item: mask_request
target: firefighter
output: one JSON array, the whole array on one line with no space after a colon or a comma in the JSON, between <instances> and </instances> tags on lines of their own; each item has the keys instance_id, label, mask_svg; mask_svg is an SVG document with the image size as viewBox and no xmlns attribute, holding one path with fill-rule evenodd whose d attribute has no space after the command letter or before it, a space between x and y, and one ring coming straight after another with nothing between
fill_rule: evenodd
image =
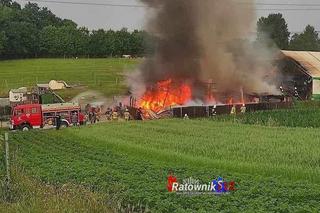
<instances>
[{"instance_id":1,"label":"firefighter","mask_svg":"<svg viewBox=\"0 0 320 213\"><path fill-rule=\"evenodd\" d=\"M128 109L126 107L126 109L124 113L124 117L125 121L129 121L130 119L130 114Z\"/></svg>"},{"instance_id":2,"label":"firefighter","mask_svg":"<svg viewBox=\"0 0 320 213\"><path fill-rule=\"evenodd\" d=\"M108 107L106 113L105 113L107 120L111 120L112 112L111 108Z\"/></svg>"},{"instance_id":3,"label":"firefighter","mask_svg":"<svg viewBox=\"0 0 320 213\"><path fill-rule=\"evenodd\" d=\"M235 115L236 113L236 105L233 105L232 109L231 107L231 112L230 113L231 115Z\"/></svg>"},{"instance_id":4,"label":"firefighter","mask_svg":"<svg viewBox=\"0 0 320 213\"><path fill-rule=\"evenodd\" d=\"M283 96L284 94L284 90L282 86L280 86L280 90L282 94Z\"/></svg>"},{"instance_id":5,"label":"firefighter","mask_svg":"<svg viewBox=\"0 0 320 213\"><path fill-rule=\"evenodd\" d=\"M136 112L136 114L135 119L138 120L143 120L142 113L142 108L140 107Z\"/></svg>"},{"instance_id":6,"label":"firefighter","mask_svg":"<svg viewBox=\"0 0 320 213\"><path fill-rule=\"evenodd\" d=\"M214 118L217 114L217 111L216 110L217 106L215 105L214 104L212 111L212 115Z\"/></svg>"},{"instance_id":7,"label":"firefighter","mask_svg":"<svg viewBox=\"0 0 320 213\"><path fill-rule=\"evenodd\" d=\"M294 87L294 92L295 90L294 94L295 92L295 97L299 97L298 88L296 87Z\"/></svg>"},{"instance_id":8,"label":"firefighter","mask_svg":"<svg viewBox=\"0 0 320 213\"><path fill-rule=\"evenodd\" d=\"M71 119L73 126L78 126L78 116L77 112L74 112Z\"/></svg>"},{"instance_id":9,"label":"firefighter","mask_svg":"<svg viewBox=\"0 0 320 213\"><path fill-rule=\"evenodd\" d=\"M113 121L117 121L118 119L118 113L116 109L114 109L112 113L112 119Z\"/></svg>"},{"instance_id":10,"label":"firefighter","mask_svg":"<svg viewBox=\"0 0 320 213\"><path fill-rule=\"evenodd\" d=\"M245 114L246 112L246 108L245 104L243 104L240 110L241 112L241 114Z\"/></svg>"},{"instance_id":11,"label":"firefighter","mask_svg":"<svg viewBox=\"0 0 320 213\"><path fill-rule=\"evenodd\" d=\"M85 113L88 114L89 114L91 106L89 105L91 104L86 104L85 109Z\"/></svg>"},{"instance_id":12,"label":"firefighter","mask_svg":"<svg viewBox=\"0 0 320 213\"><path fill-rule=\"evenodd\" d=\"M97 120L97 118L96 111L94 107L93 106L90 110L91 118L90 120L91 124L95 124Z\"/></svg>"},{"instance_id":13,"label":"firefighter","mask_svg":"<svg viewBox=\"0 0 320 213\"><path fill-rule=\"evenodd\" d=\"M56 130L59 130L61 126L61 115L58 115L56 118Z\"/></svg>"},{"instance_id":14,"label":"firefighter","mask_svg":"<svg viewBox=\"0 0 320 213\"><path fill-rule=\"evenodd\" d=\"M100 122L101 114L101 109L99 106L95 108L96 118L97 122Z\"/></svg>"},{"instance_id":15,"label":"firefighter","mask_svg":"<svg viewBox=\"0 0 320 213\"><path fill-rule=\"evenodd\" d=\"M96 122L96 118L95 109L94 107L90 106L89 111L89 120L91 124L94 124Z\"/></svg>"},{"instance_id":16,"label":"firefighter","mask_svg":"<svg viewBox=\"0 0 320 213\"><path fill-rule=\"evenodd\" d=\"M93 114L90 110L88 113L88 122L89 120L92 125L92 120Z\"/></svg>"},{"instance_id":17,"label":"firefighter","mask_svg":"<svg viewBox=\"0 0 320 213\"><path fill-rule=\"evenodd\" d=\"M92 121L93 119L93 123L94 125L97 121L97 115L95 111L93 113Z\"/></svg>"}]
</instances>

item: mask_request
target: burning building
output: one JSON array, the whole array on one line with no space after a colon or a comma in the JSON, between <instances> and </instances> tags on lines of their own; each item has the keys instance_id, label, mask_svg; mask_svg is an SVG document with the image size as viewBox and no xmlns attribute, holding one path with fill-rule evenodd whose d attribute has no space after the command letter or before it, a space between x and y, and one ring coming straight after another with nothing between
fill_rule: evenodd
<instances>
[{"instance_id":1,"label":"burning building","mask_svg":"<svg viewBox=\"0 0 320 213\"><path fill-rule=\"evenodd\" d=\"M255 23L254 1L248 1L245 6L231 0L220 0L216 1L208 0L197 1L193 0L141 0L149 9L148 20L146 28L148 32L154 36L155 46L155 52L146 59L136 72L128 77L128 82L133 96L138 98L137 105L144 109L159 112L170 106L195 104L199 105L218 104L230 104L252 102L247 94L280 94L278 86L274 84L268 73L276 69L270 61L276 51L265 47L258 48L248 39Z\"/></svg>"}]
</instances>

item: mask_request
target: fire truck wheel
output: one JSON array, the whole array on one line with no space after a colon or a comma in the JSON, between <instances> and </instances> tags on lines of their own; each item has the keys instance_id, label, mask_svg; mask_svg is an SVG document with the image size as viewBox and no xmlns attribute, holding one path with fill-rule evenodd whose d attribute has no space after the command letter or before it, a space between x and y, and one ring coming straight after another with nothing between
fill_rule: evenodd
<instances>
[{"instance_id":1,"label":"fire truck wheel","mask_svg":"<svg viewBox=\"0 0 320 213\"><path fill-rule=\"evenodd\" d=\"M29 125L25 124L21 126L21 131L29 131L31 128Z\"/></svg>"},{"instance_id":2,"label":"fire truck wheel","mask_svg":"<svg viewBox=\"0 0 320 213\"><path fill-rule=\"evenodd\" d=\"M66 122L61 122L61 126L60 126L63 130L63 128L67 128L68 127L68 123Z\"/></svg>"}]
</instances>

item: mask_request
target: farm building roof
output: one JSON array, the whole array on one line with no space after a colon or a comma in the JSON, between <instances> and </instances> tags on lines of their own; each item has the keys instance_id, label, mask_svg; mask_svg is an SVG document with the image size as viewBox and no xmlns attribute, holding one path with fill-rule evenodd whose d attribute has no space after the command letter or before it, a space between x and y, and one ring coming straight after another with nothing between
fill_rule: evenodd
<instances>
[{"instance_id":1,"label":"farm building roof","mask_svg":"<svg viewBox=\"0 0 320 213\"><path fill-rule=\"evenodd\" d=\"M315 78L319 78L320 76L320 52L300 51L286 51L282 50L281 52L284 56L292 59L299 63L304 69L306 73L307 74L312 77Z\"/></svg>"}]
</instances>

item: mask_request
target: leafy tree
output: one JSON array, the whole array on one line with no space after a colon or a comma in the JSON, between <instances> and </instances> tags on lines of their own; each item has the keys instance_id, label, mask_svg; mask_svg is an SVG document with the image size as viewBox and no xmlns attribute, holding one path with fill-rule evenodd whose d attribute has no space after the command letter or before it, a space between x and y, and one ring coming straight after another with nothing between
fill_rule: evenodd
<instances>
[{"instance_id":1,"label":"leafy tree","mask_svg":"<svg viewBox=\"0 0 320 213\"><path fill-rule=\"evenodd\" d=\"M88 54L87 46L88 48L89 31L84 28L77 29L72 26L61 26L63 27L48 26L43 29L40 34L40 51L42 55L47 56L52 56L57 57L55 56L74 57Z\"/></svg>"},{"instance_id":2,"label":"leafy tree","mask_svg":"<svg viewBox=\"0 0 320 213\"><path fill-rule=\"evenodd\" d=\"M106 33L106 47L105 45L106 50L106 54L111 57L116 56L117 48L118 48L116 44L116 36L117 36L115 31L111 30L108 30Z\"/></svg>"},{"instance_id":3,"label":"leafy tree","mask_svg":"<svg viewBox=\"0 0 320 213\"><path fill-rule=\"evenodd\" d=\"M37 27L40 31L43 27L52 25L53 26L61 26L66 25L71 23L76 26L77 25L73 22L68 20L64 22L64 21L54 15L51 11L46 8L41 8L35 3L27 3L21 12L21 16L22 16L24 21L31 23L37 26Z\"/></svg>"},{"instance_id":4,"label":"leafy tree","mask_svg":"<svg viewBox=\"0 0 320 213\"><path fill-rule=\"evenodd\" d=\"M131 34L130 39L130 48L129 52L131 55L135 55L139 56L143 55L144 51L144 33L145 32L136 30Z\"/></svg>"},{"instance_id":5,"label":"leafy tree","mask_svg":"<svg viewBox=\"0 0 320 213\"><path fill-rule=\"evenodd\" d=\"M130 47L129 49L130 41L130 34L126 28L124 28L119 31L116 31L114 36L115 36L114 42L115 52L114 50L114 55L119 56L125 55L126 54L130 54Z\"/></svg>"},{"instance_id":6,"label":"leafy tree","mask_svg":"<svg viewBox=\"0 0 320 213\"><path fill-rule=\"evenodd\" d=\"M77 28L77 24L71 20L66 19L62 20L61 25L62 26L68 26L72 27Z\"/></svg>"},{"instance_id":7,"label":"leafy tree","mask_svg":"<svg viewBox=\"0 0 320 213\"><path fill-rule=\"evenodd\" d=\"M9 7L3 6L0 5L0 29L2 30L6 27L8 23L12 22L18 19L18 16L15 10Z\"/></svg>"},{"instance_id":8,"label":"leafy tree","mask_svg":"<svg viewBox=\"0 0 320 213\"><path fill-rule=\"evenodd\" d=\"M11 58L22 57L32 57L37 56L38 50L38 39L36 34L37 30L35 26L29 23L25 22L13 22L9 23L5 31L7 39L7 44L5 49L7 57Z\"/></svg>"},{"instance_id":9,"label":"leafy tree","mask_svg":"<svg viewBox=\"0 0 320 213\"><path fill-rule=\"evenodd\" d=\"M54 15L51 11L46 8L42 8L38 13L38 17L40 18L40 23L39 21L40 28L44 28L43 27L52 25L53 26L62 26L64 21Z\"/></svg>"},{"instance_id":10,"label":"leafy tree","mask_svg":"<svg viewBox=\"0 0 320 213\"><path fill-rule=\"evenodd\" d=\"M84 48L82 45L85 39L83 33L78 30L79 29L72 27L74 26L64 26L59 28L59 33L61 40L61 50L62 48L64 52L63 55L69 57L74 57L79 56L83 54L83 52L81 52Z\"/></svg>"},{"instance_id":11,"label":"leafy tree","mask_svg":"<svg viewBox=\"0 0 320 213\"><path fill-rule=\"evenodd\" d=\"M103 56L107 56L109 55L111 51L109 50L108 49L107 44L108 46L107 33L102 29L98 29L100 30L93 30L90 36L89 47L89 52L91 56L96 57Z\"/></svg>"},{"instance_id":12,"label":"leafy tree","mask_svg":"<svg viewBox=\"0 0 320 213\"><path fill-rule=\"evenodd\" d=\"M75 54L76 55L81 56L88 55L89 53L89 46L90 32L87 28L83 27L82 27L77 30L76 42L77 44L77 50Z\"/></svg>"},{"instance_id":13,"label":"leafy tree","mask_svg":"<svg viewBox=\"0 0 320 213\"><path fill-rule=\"evenodd\" d=\"M1 56L3 52L4 52L6 44L7 39L5 33L6 32L1 31L0 34L0 54Z\"/></svg>"},{"instance_id":14,"label":"leafy tree","mask_svg":"<svg viewBox=\"0 0 320 213\"><path fill-rule=\"evenodd\" d=\"M318 34L313 26L308 25L305 29L303 33L299 34L297 34L297 33L292 36L290 43L290 49L293 50L315 51L319 51L320 49L320 43Z\"/></svg>"},{"instance_id":15,"label":"leafy tree","mask_svg":"<svg viewBox=\"0 0 320 213\"><path fill-rule=\"evenodd\" d=\"M137 56L141 56L148 50L146 46L151 40L145 38L153 38L143 31L138 31L130 32L125 28L119 31L110 30L106 31L101 29L90 32L87 28L79 28L76 23L71 20L63 19L58 17L46 8L41 8L35 3L27 3L23 8L17 3L10 0L0 0L0 51L1 55L0 59L5 58L47 57L77 57L90 55L93 57L107 57L120 56L126 54Z\"/></svg>"},{"instance_id":16,"label":"leafy tree","mask_svg":"<svg viewBox=\"0 0 320 213\"><path fill-rule=\"evenodd\" d=\"M43 56L50 57L54 57L58 56L63 52L59 52L63 50L61 50L60 39L58 39L59 34L58 33L58 28L54 26L46 26L48 27L44 27L40 32L39 39L40 43L39 47L41 55Z\"/></svg>"},{"instance_id":17,"label":"leafy tree","mask_svg":"<svg viewBox=\"0 0 320 213\"><path fill-rule=\"evenodd\" d=\"M279 14L271 14L267 17L262 17L258 20L257 25L257 40L260 41L265 40L267 36L267 38L271 39L271 41L269 39L269 46L273 44L270 42L274 42L280 49L287 49L289 45L289 41L290 33L288 30L288 26L285 19L283 18L282 14L278 13Z\"/></svg>"}]
</instances>

